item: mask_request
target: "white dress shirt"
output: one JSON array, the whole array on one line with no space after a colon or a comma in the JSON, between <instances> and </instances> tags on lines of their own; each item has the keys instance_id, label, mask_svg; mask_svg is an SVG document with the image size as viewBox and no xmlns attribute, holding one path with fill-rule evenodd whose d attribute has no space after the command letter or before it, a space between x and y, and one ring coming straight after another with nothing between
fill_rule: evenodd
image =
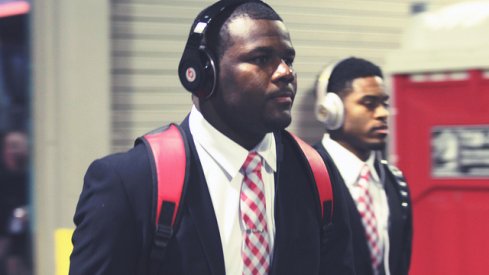
<instances>
[{"instance_id":1,"label":"white dress shirt","mask_svg":"<svg viewBox=\"0 0 489 275\"><path fill-rule=\"evenodd\" d=\"M189 126L203 170L217 220L224 258L226 274L241 274L243 269L241 250L243 243L243 228L239 212L240 192L243 176L240 170L249 152L213 127L193 105L189 118ZM274 135L270 133L251 151L256 151L263 159L262 175L263 177L266 206L267 222L270 239L270 251L273 252L273 248L275 232L274 215L274 197L275 193L274 174L276 170L276 147Z\"/></svg>"},{"instance_id":2,"label":"white dress shirt","mask_svg":"<svg viewBox=\"0 0 489 275\"><path fill-rule=\"evenodd\" d=\"M325 134L322 140L322 144L326 149L330 155L339 171L352 197L354 198L353 194L357 191L358 186L354 183L358 181L362 167L366 164L369 168L371 173L370 181L368 185L368 190L372 196L374 207L374 212L377 219L377 228L380 236L380 247L382 247L384 251L384 266L386 275L390 275L388 258L389 252L389 236L388 232L389 208L387 198L384 187L384 184L379 177L374 166L375 154L373 151L368 160L364 162L351 152L340 144L329 137L329 134Z\"/></svg>"}]
</instances>

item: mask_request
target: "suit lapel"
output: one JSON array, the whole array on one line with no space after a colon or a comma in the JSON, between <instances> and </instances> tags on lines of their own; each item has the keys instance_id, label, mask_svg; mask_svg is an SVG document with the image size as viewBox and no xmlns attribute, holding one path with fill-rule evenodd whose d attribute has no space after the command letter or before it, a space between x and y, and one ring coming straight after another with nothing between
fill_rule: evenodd
<instances>
[{"instance_id":1,"label":"suit lapel","mask_svg":"<svg viewBox=\"0 0 489 275\"><path fill-rule=\"evenodd\" d=\"M353 242L354 248L362 256L359 258L363 260L365 266L371 266L370 257L370 252L365 234L365 229L362 223L362 218L358 210L355 202L350 193L348 191L348 197L347 199L350 210L351 221L350 222L352 230L353 238L359 241Z\"/></svg>"},{"instance_id":2,"label":"suit lapel","mask_svg":"<svg viewBox=\"0 0 489 275\"><path fill-rule=\"evenodd\" d=\"M363 261L362 266L370 266L370 253L365 235L365 231L360 214L357 209L356 204L347 187L337 167L332 158L321 143L317 147L321 154L325 155L325 162L329 170L336 174L340 182L344 187L346 191L347 196L346 200L348 205L350 218L350 223L352 234L353 242L353 246L355 261ZM371 274L371 271L368 269L361 274Z\"/></svg>"},{"instance_id":3,"label":"suit lapel","mask_svg":"<svg viewBox=\"0 0 489 275\"><path fill-rule=\"evenodd\" d=\"M275 176L275 238L273 260L270 274L274 275L285 274L317 274L321 267L321 262L319 258L321 241L320 211L318 196L315 190L313 175L306 170L306 158L302 155L299 147L292 138L283 132L279 132L276 136L277 152L277 172Z\"/></svg>"},{"instance_id":4,"label":"suit lapel","mask_svg":"<svg viewBox=\"0 0 489 275\"><path fill-rule=\"evenodd\" d=\"M281 165L283 158L283 146L281 136L275 133L276 150L277 162L277 170L274 176L275 192L275 203L274 208L275 218L274 216L275 222L275 230L276 228L275 236L273 252L273 258L270 267L270 274L274 275L278 273L277 268L281 256L279 252L281 251L280 246L283 242L281 238L281 233L282 227L280 223L280 219L276 216L280 214L280 209L277 208L278 200L280 199L279 192L279 174L281 171Z\"/></svg>"},{"instance_id":5,"label":"suit lapel","mask_svg":"<svg viewBox=\"0 0 489 275\"><path fill-rule=\"evenodd\" d=\"M402 236L404 235L401 228L404 228L404 222L401 217L402 217L400 206L401 203L399 199L398 190L394 187L394 183L392 177L390 175L386 175L385 186L386 193L388 200L390 214L389 223L390 256L391 268L396 266L398 263L391 260L392 259L400 259L400 250L402 246L403 239Z\"/></svg>"},{"instance_id":6,"label":"suit lapel","mask_svg":"<svg viewBox=\"0 0 489 275\"><path fill-rule=\"evenodd\" d=\"M187 117L181 125L187 137L191 154L190 159L190 173L191 177L189 181L189 186L186 198L190 216L194 223L203 249L212 274L217 275L225 275L225 268L224 259L217 221L210 196L205 179L189 128Z\"/></svg>"}]
</instances>

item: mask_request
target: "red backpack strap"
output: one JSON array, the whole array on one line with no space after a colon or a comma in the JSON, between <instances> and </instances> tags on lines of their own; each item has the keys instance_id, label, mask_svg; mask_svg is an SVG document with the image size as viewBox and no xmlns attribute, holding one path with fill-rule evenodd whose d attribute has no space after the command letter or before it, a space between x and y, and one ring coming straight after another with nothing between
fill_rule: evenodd
<instances>
[{"instance_id":1,"label":"red backpack strap","mask_svg":"<svg viewBox=\"0 0 489 275\"><path fill-rule=\"evenodd\" d=\"M153 183L156 190L156 204L155 219L156 229L151 254L151 259L154 263L150 268L150 272L156 274L158 273L157 269L164 257L167 245L173 234L175 224L184 189L188 167L187 159L188 147L186 143L184 134L177 125L171 124L166 127L162 127L143 136L141 139L145 144L151 159L153 176Z\"/></svg>"},{"instance_id":2,"label":"red backpack strap","mask_svg":"<svg viewBox=\"0 0 489 275\"><path fill-rule=\"evenodd\" d=\"M292 133L288 132L295 140L299 146L302 150L305 156L309 163L312 172L314 177L321 204L321 212L324 223L331 223L332 219L333 211L333 195L331 182L328 171L325 164L323 159L315 149L304 141Z\"/></svg>"}]
</instances>

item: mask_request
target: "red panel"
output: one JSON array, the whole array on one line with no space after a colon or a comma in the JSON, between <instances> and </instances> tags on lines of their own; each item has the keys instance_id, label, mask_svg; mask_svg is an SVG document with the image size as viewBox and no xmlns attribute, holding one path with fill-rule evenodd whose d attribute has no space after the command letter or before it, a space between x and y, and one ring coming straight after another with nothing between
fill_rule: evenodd
<instances>
[{"instance_id":1,"label":"red panel","mask_svg":"<svg viewBox=\"0 0 489 275\"><path fill-rule=\"evenodd\" d=\"M428 82L412 82L408 76L395 76L396 105L397 109L396 126L396 144L399 166L404 172L410 184L413 196L414 214L414 245L411 275L436 274L450 275L469 274L489 274L486 253L489 249L489 222L486 217L489 217L489 178L432 178L431 173L431 132L433 127L440 126L489 125L489 80L483 79L481 71L474 70L469 72L469 78L465 80Z\"/></svg>"},{"instance_id":2,"label":"red panel","mask_svg":"<svg viewBox=\"0 0 489 275\"><path fill-rule=\"evenodd\" d=\"M28 2L22 1L16 1L18 2L14 2L0 3L0 18L3 17L13 16L28 13L30 9L30 6Z\"/></svg>"}]
</instances>

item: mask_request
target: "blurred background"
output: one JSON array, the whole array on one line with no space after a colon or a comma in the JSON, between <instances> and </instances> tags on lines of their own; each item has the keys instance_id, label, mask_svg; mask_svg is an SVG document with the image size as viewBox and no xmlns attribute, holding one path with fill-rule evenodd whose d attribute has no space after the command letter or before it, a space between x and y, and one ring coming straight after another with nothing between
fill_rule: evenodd
<instances>
[{"instance_id":1,"label":"blurred background","mask_svg":"<svg viewBox=\"0 0 489 275\"><path fill-rule=\"evenodd\" d=\"M54 0L0 0L0 131L1 135L0 206L0 275L20 274L59 275L67 273L73 215L83 182L83 176L90 162L104 155L129 149L136 137L169 122L181 122L191 106L190 94L183 89L177 77L177 68L191 23L199 11L214 1L186 0L94 0L76 1ZM351 55L368 59L384 68L392 99L389 146L385 156L404 171L412 190L415 220L414 247L411 274L488 274L489 224L485 218L489 213L489 1L414 0L268 0L285 21L297 52L295 64L299 85L290 130L311 143L319 141L325 129L314 118L314 86L320 70L334 61Z\"/></svg>"}]
</instances>

